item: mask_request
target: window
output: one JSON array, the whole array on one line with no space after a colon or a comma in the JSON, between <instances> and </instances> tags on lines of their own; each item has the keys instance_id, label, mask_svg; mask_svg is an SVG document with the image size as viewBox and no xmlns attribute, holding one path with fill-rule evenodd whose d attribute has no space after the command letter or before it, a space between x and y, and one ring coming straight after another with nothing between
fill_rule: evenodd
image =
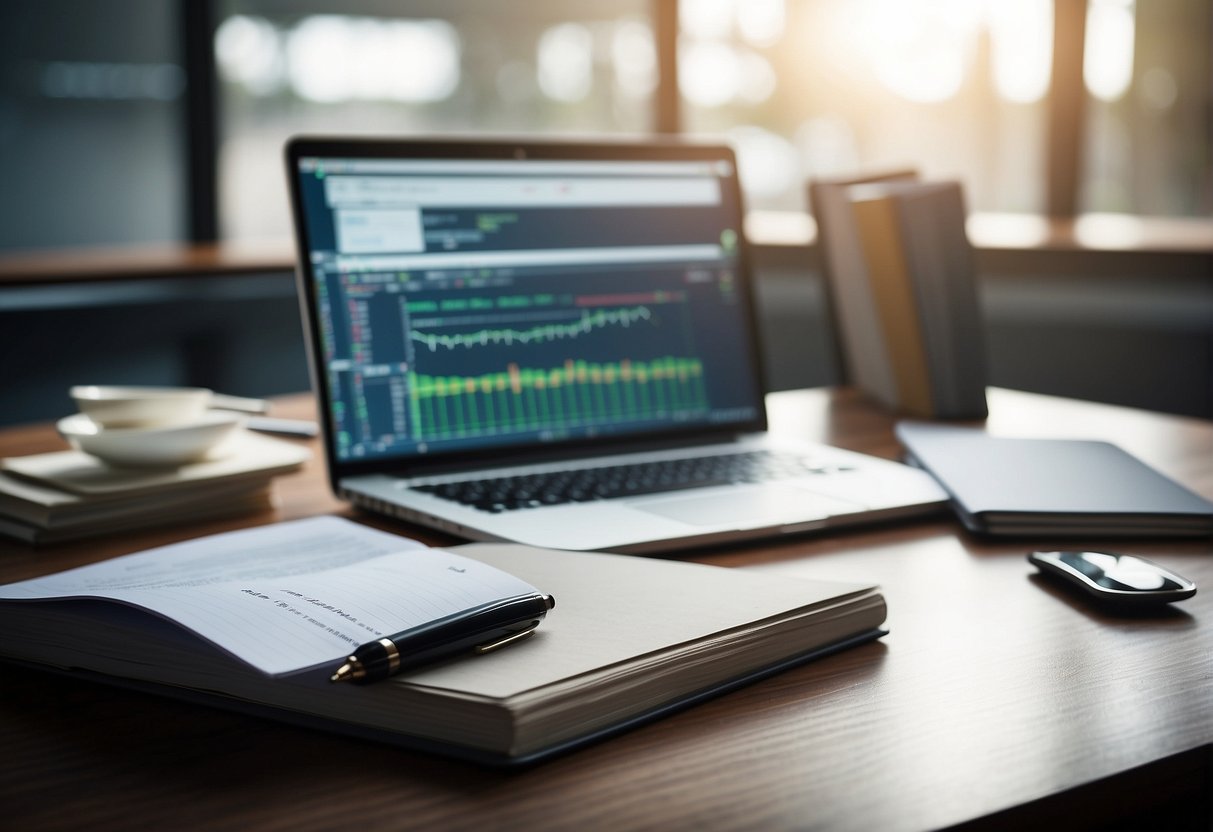
<instances>
[{"instance_id":1,"label":"window","mask_svg":"<svg viewBox=\"0 0 1213 832\"><path fill-rule=\"evenodd\" d=\"M288 136L299 133L383 134L505 132L645 133L651 129L653 92L658 78L648 0L603 0L599 2L534 2L504 5L467 0L410 4L402 15L399 6L370 2L331 4L275 2L271 0L234 0L225 3L214 41L219 76L222 135L218 163L222 236L229 239L288 236L289 226L281 147Z\"/></svg>"},{"instance_id":2,"label":"window","mask_svg":"<svg viewBox=\"0 0 1213 832\"><path fill-rule=\"evenodd\" d=\"M875 168L915 166L930 176L962 179L973 207L986 210L1043 211L1044 99L1049 89L1053 14L1051 0L933 2L929 0L684 0L680 3L679 70L688 131L724 135L736 143L751 207L803 209L804 179Z\"/></svg>"},{"instance_id":3,"label":"window","mask_svg":"<svg viewBox=\"0 0 1213 832\"><path fill-rule=\"evenodd\" d=\"M103 4L82 0L11 0L4 4L0 31L0 178L3 182L4 223L0 223L0 249L147 242L185 237L184 98L186 81L177 44L177 19L174 6L157 0L116 0Z\"/></svg>"},{"instance_id":4,"label":"window","mask_svg":"<svg viewBox=\"0 0 1213 832\"><path fill-rule=\"evenodd\" d=\"M1084 60L1084 79L1087 95L1084 164L1079 210L1147 214L1206 216L1213 212L1213 129L1210 124L1210 37L1213 30L1213 6L1206 0L1177 0L1167 3L1135 2L1131 0L1088 0Z\"/></svg>"},{"instance_id":5,"label":"window","mask_svg":"<svg viewBox=\"0 0 1213 832\"><path fill-rule=\"evenodd\" d=\"M731 141L739 148L748 207L800 210L806 177L911 165L932 178L960 178L973 209L1038 213L1079 210L1204 217L1213 212L1212 6L1208 0L742 0L534 0L511 4L466 0L416 0L407 4L370 0L8 0L0 12L0 173L5 187L0 249L184 240L284 238L290 233L280 148L297 133L454 134L525 132L644 135L679 124L686 133ZM1081 105L1065 130L1050 124L1047 97L1055 70ZM1085 52L1085 81L1063 64ZM1082 20L1059 27L1060 52L1053 53L1054 19Z\"/></svg>"}]
</instances>

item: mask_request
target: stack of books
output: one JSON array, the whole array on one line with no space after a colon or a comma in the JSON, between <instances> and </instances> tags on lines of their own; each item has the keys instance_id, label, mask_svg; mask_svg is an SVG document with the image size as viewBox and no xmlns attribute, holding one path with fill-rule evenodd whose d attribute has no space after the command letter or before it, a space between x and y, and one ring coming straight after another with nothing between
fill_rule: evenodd
<instances>
[{"instance_id":1,"label":"stack of books","mask_svg":"<svg viewBox=\"0 0 1213 832\"><path fill-rule=\"evenodd\" d=\"M828 283L850 380L874 398L898 412L925 418L980 418L986 415L985 385L987 376L984 325L978 300L974 261L965 230L966 213L962 186L957 182L918 182L910 171L870 179L812 183L809 190L817 217Z\"/></svg>"},{"instance_id":2,"label":"stack of books","mask_svg":"<svg viewBox=\"0 0 1213 832\"><path fill-rule=\"evenodd\" d=\"M307 448L249 433L235 437L224 458L168 468L117 468L77 450L0 459L0 534L31 543L46 544L149 527L249 513L273 507L271 485L274 477L297 470L311 456Z\"/></svg>"}]
</instances>

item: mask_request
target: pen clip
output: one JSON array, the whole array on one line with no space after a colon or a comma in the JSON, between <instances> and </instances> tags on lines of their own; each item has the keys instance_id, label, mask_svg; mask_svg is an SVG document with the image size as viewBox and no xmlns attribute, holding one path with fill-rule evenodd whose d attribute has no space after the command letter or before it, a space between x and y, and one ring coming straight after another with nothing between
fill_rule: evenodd
<instances>
[{"instance_id":1,"label":"pen clip","mask_svg":"<svg viewBox=\"0 0 1213 832\"><path fill-rule=\"evenodd\" d=\"M511 634L499 639L473 648L475 654L480 655L496 651L511 644L525 640L534 634L540 622L534 621L527 629Z\"/></svg>"}]
</instances>

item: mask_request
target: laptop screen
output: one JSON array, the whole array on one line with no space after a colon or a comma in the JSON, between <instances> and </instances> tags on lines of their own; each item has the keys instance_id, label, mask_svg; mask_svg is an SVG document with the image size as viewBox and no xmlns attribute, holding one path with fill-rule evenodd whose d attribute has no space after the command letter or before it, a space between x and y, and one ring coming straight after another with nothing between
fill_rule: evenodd
<instances>
[{"instance_id":1,"label":"laptop screen","mask_svg":"<svg viewBox=\"0 0 1213 832\"><path fill-rule=\"evenodd\" d=\"M752 425L764 418L741 250L736 174L729 153L686 158L530 158L441 158L308 155L297 146L292 161L312 328L317 376L323 390L335 461L394 460L618 437L655 436Z\"/></svg>"}]
</instances>

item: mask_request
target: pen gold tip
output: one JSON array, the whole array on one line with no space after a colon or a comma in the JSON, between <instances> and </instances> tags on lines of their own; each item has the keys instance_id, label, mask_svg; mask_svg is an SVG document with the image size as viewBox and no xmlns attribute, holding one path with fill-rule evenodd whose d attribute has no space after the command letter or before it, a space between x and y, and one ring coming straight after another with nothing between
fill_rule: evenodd
<instances>
[{"instance_id":1,"label":"pen gold tip","mask_svg":"<svg viewBox=\"0 0 1213 832\"><path fill-rule=\"evenodd\" d=\"M330 678L330 682L338 682L353 678L353 669L349 663L342 665Z\"/></svg>"}]
</instances>

